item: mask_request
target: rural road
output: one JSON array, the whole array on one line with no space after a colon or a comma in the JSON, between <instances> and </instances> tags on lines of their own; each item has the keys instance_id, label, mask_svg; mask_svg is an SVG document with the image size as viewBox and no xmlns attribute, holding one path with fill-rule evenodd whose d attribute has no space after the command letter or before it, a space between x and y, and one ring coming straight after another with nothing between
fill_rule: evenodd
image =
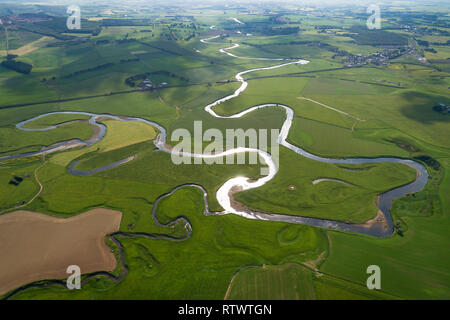
<instances>
[{"instance_id":1,"label":"rural road","mask_svg":"<svg viewBox=\"0 0 450 320\"><path fill-rule=\"evenodd\" d=\"M40 168L41 168L49 161L44 161L41 165L34 170L34 175L35 179L39 186L39 191L27 202L26 203L16 207L4 210L5 211L0 212L0 215L4 213L12 210L12 209L16 210L27 206L33 202L42 192L43 190L43 186L39 179L38 178L37 174Z\"/></svg>"}]
</instances>

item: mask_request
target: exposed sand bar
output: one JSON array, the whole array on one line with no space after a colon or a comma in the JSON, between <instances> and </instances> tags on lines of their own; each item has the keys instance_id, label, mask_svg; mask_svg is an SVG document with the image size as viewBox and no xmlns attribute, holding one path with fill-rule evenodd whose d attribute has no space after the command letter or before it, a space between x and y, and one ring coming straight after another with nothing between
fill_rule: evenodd
<instances>
[{"instance_id":1,"label":"exposed sand bar","mask_svg":"<svg viewBox=\"0 0 450 320\"><path fill-rule=\"evenodd\" d=\"M37 281L49 279L63 279L68 277L66 270L69 265L78 265L83 274L99 271L112 271L116 265L116 258L105 242L105 236L119 230L122 214L121 212L102 208L97 208L71 218L57 218L34 212L26 211L17 211L0 216L0 296L23 285Z\"/></svg>"}]
</instances>

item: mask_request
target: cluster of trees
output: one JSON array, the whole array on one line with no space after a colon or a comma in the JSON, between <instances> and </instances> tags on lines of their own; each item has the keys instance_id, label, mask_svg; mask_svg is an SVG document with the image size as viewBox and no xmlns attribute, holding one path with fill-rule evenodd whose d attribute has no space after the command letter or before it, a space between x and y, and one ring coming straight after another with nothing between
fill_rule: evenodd
<instances>
[{"instance_id":1,"label":"cluster of trees","mask_svg":"<svg viewBox=\"0 0 450 320\"><path fill-rule=\"evenodd\" d=\"M161 46L157 46L143 41L138 41L140 44L156 49L160 50L169 54L175 55L177 56L181 56L183 55L179 53L168 49Z\"/></svg>"},{"instance_id":2,"label":"cluster of trees","mask_svg":"<svg viewBox=\"0 0 450 320\"><path fill-rule=\"evenodd\" d=\"M441 167L440 163L438 161L431 157L426 155L424 155L420 156L414 157L414 159L421 161L435 170L439 170Z\"/></svg>"},{"instance_id":3,"label":"cluster of trees","mask_svg":"<svg viewBox=\"0 0 450 320\"><path fill-rule=\"evenodd\" d=\"M73 72L73 73L63 76L63 78L69 78L77 75L86 73L88 72L101 70L112 66L115 64L111 62L109 63L107 63L90 68L77 71Z\"/></svg>"},{"instance_id":4,"label":"cluster of trees","mask_svg":"<svg viewBox=\"0 0 450 320\"><path fill-rule=\"evenodd\" d=\"M447 106L443 104L438 104L433 107L433 110L439 113L446 114L450 114L450 106Z\"/></svg>"},{"instance_id":5,"label":"cluster of trees","mask_svg":"<svg viewBox=\"0 0 450 320\"><path fill-rule=\"evenodd\" d=\"M445 42L431 42L424 40L417 40L417 43L420 45L428 48L430 45L445 46L450 46L450 40L448 40Z\"/></svg>"},{"instance_id":6,"label":"cluster of trees","mask_svg":"<svg viewBox=\"0 0 450 320\"><path fill-rule=\"evenodd\" d=\"M111 62L103 64L97 66L85 69L79 70L67 75L63 76L63 78L69 78L77 75L82 74L89 72L101 70L115 65L115 63L114 62ZM126 63L139 61L139 58L131 58L129 59L122 59L121 58L120 63Z\"/></svg>"},{"instance_id":7,"label":"cluster of trees","mask_svg":"<svg viewBox=\"0 0 450 320\"><path fill-rule=\"evenodd\" d=\"M111 43L111 41L106 39L101 39L103 40L98 40L94 43L97 45L100 45L107 44Z\"/></svg>"},{"instance_id":8,"label":"cluster of trees","mask_svg":"<svg viewBox=\"0 0 450 320\"><path fill-rule=\"evenodd\" d=\"M9 184L16 186L18 186L23 180L23 178L18 176L14 176L9 182Z\"/></svg>"},{"instance_id":9,"label":"cluster of trees","mask_svg":"<svg viewBox=\"0 0 450 320\"><path fill-rule=\"evenodd\" d=\"M433 33L438 35L441 36L450 36L450 32L446 30L435 28L425 28L428 33L433 34ZM444 28L450 28L450 24L446 24L448 25Z\"/></svg>"},{"instance_id":10,"label":"cluster of trees","mask_svg":"<svg viewBox=\"0 0 450 320\"><path fill-rule=\"evenodd\" d=\"M24 62L18 61L13 60L15 59L8 59L4 61L2 61L1 65L6 68L13 70L17 72L25 74L29 74L30 73L32 69L32 65L29 64Z\"/></svg>"},{"instance_id":11,"label":"cluster of trees","mask_svg":"<svg viewBox=\"0 0 450 320\"><path fill-rule=\"evenodd\" d=\"M146 79L150 74L151 73L144 73L142 74L138 74L130 77L125 80L125 84L131 87L135 87L137 81Z\"/></svg>"},{"instance_id":12,"label":"cluster of trees","mask_svg":"<svg viewBox=\"0 0 450 320\"><path fill-rule=\"evenodd\" d=\"M131 58L129 59L121 59L120 62L121 63L135 62L141 60L138 58Z\"/></svg>"},{"instance_id":13,"label":"cluster of trees","mask_svg":"<svg viewBox=\"0 0 450 320\"><path fill-rule=\"evenodd\" d=\"M429 41L421 40L417 40L417 43L422 46L429 47Z\"/></svg>"},{"instance_id":14,"label":"cluster of trees","mask_svg":"<svg viewBox=\"0 0 450 320\"><path fill-rule=\"evenodd\" d=\"M404 231L402 226L400 222L396 222L398 223L395 223L394 228L395 231L398 235L403 237L404 235Z\"/></svg>"},{"instance_id":15,"label":"cluster of trees","mask_svg":"<svg viewBox=\"0 0 450 320\"><path fill-rule=\"evenodd\" d=\"M13 60L19 56L15 54L11 54L9 53L6 58L8 60Z\"/></svg>"},{"instance_id":16,"label":"cluster of trees","mask_svg":"<svg viewBox=\"0 0 450 320\"><path fill-rule=\"evenodd\" d=\"M131 87L135 87L137 81L146 79L152 75L162 75L169 76L173 78L177 78L183 81L190 82L189 78L186 78L164 70L160 70L160 71L149 72L135 75L128 78L125 81L126 84Z\"/></svg>"},{"instance_id":17,"label":"cluster of trees","mask_svg":"<svg viewBox=\"0 0 450 320\"><path fill-rule=\"evenodd\" d=\"M92 29L83 28L78 30L77 29L73 30L70 30L70 33L90 34L92 34L92 36L97 36L101 31L102 30L101 27L96 27Z\"/></svg>"},{"instance_id":18,"label":"cluster of trees","mask_svg":"<svg viewBox=\"0 0 450 320\"><path fill-rule=\"evenodd\" d=\"M138 40L134 38L125 38L123 39L112 40L104 39L98 40L94 43L97 45L115 44L114 43L120 44L136 42ZM127 35L128 37L128 34Z\"/></svg>"}]
</instances>

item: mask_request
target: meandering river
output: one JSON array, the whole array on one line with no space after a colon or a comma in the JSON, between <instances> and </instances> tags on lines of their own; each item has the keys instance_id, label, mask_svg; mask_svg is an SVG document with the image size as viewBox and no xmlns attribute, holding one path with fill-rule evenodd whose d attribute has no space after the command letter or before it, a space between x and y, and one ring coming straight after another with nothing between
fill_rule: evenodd
<instances>
[{"instance_id":1,"label":"meandering river","mask_svg":"<svg viewBox=\"0 0 450 320\"><path fill-rule=\"evenodd\" d=\"M30 131L44 131L56 129L58 125L38 129L24 128L25 125L46 116L58 114L69 114L90 116L89 123L99 129L97 134L93 138L84 141L76 139L62 142L35 152L24 153L0 157L0 161L45 154L83 145L88 146L98 142L103 139L106 133L106 126L97 121L106 118L120 121L135 122L142 122L157 128L160 132L154 142L155 146L162 151L195 158L215 158L245 152L257 152L268 166L269 174L256 180L251 180L246 177L234 177L225 182L217 191L216 198L224 210L217 213L209 212L205 189L203 188L206 213L211 214L235 214L246 218L308 225L331 229L367 234L379 237L390 236L394 231L390 210L393 200L418 191L422 190L428 181L428 173L424 165L413 160L391 157L369 158L347 158L337 159L322 157L312 154L286 141L293 121L294 111L286 105L272 103L255 106L229 116L218 115L212 108L219 104L237 97L246 89L248 85L243 76L250 72L274 69L293 64L300 65L310 63L305 60L296 60L267 67L256 68L240 72L234 77L242 84L233 94L217 100L203 108L213 117L224 119L239 118L258 109L271 107L282 108L286 114L286 118L282 126L278 140L279 144L306 158L325 163L336 164L400 163L414 168L417 172L417 177L415 181L381 194L378 199L378 206L383 216L381 220L375 223L358 225L330 220L289 215L259 212L248 209L240 209L233 205L232 195L235 190L247 190L260 187L274 178L278 171L277 165L270 153L262 150L250 148L236 148L212 155L173 151L166 143L167 132L164 127L155 122L140 118L128 117L123 117L107 114L98 114L86 112L66 111L46 113L21 122L16 125L19 130ZM91 171L75 170L76 161L69 167L69 172L78 175L88 175L113 168L133 159L128 158ZM238 47L238 44L227 48L223 48L219 51L235 58L262 60L287 60L281 59L239 57L229 53L228 50ZM200 40L204 43L217 37Z\"/></svg>"}]
</instances>

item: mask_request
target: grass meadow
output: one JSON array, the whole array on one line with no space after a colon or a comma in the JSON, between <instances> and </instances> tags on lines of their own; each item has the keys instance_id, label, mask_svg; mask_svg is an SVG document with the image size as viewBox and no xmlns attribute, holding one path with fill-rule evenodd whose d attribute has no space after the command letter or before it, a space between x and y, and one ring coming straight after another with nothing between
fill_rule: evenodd
<instances>
[{"instance_id":1,"label":"grass meadow","mask_svg":"<svg viewBox=\"0 0 450 320\"><path fill-rule=\"evenodd\" d=\"M243 70L274 65L278 62L237 59L217 52L220 48L240 42L240 47L229 52L241 56L300 58L311 60L307 65L294 65L246 74L249 88L238 97L214 107L217 114L230 115L262 103L278 103L290 106L295 114L288 141L312 153L328 157L431 157L439 163L439 169L428 168L431 179L424 190L395 201L392 210L394 221L402 226L403 234L381 239L367 236L285 223L250 220L234 215L204 216L203 193L192 187L182 188L159 203L156 216L165 223L184 216L192 225L192 237L182 242L116 236L123 246L129 273L119 284L102 276L89 280L81 290L69 291L58 286L25 289L13 299L225 299L303 299L448 299L450 283L448 242L450 178L449 117L431 110L436 103L449 103L447 71L402 58L383 66L370 65L348 69L324 47L289 43L293 41L319 41L356 54L369 54L379 49L368 45L358 45L349 38L318 33L314 25L335 23L326 17L305 17L301 22L301 36L233 36L204 44L198 34L188 41L163 39L166 27L107 27L99 34L82 43L41 47L21 55L20 60L33 65L32 73L25 75L0 67L0 156L36 150L63 140L89 138L94 132L83 116L65 115L49 116L28 124L28 128L41 128L64 122L58 129L42 132L23 132L15 128L16 123L47 112L60 111L82 111L143 118L157 122L168 130L168 143L174 145L170 135L180 127L193 133L193 121L202 121L203 129L273 129L281 128L286 116L280 107L261 109L238 119L217 119L204 112L204 106L235 91L239 86L234 77ZM158 130L145 124L104 120L108 130L104 140L91 146L64 151L41 158L36 157L0 162L0 212L11 211L30 200L39 190L37 178L43 185L42 193L24 209L67 218L98 206L123 211L120 232L184 237L186 232L183 225L157 226L150 215L157 198L183 183L201 184L207 189L210 210L222 211L214 194L227 179L237 176L259 178L261 165L174 165L168 153L156 151L153 142ZM361 223L373 218L377 212L376 199L379 194L413 180L416 174L410 167L387 163L359 166L341 166L313 161L280 147L280 171L273 180L260 188L239 193L234 196L248 207L264 211ZM201 23L233 27L232 16L247 21L266 21L263 15L245 16L206 9L201 13L195 8L188 11ZM149 91L134 90L124 82L128 77L159 71L148 76L154 83L167 82L169 86ZM110 170L84 177L69 174L67 167L78 159L76 170L91 170L134 155L136 159ZM378 264L382 271L382 290L369 292L365 286L367 265ZM34 34L13 32L10 45L16 49L40 39ZM336 25L350 26L363 23L355 18L338 18ZM437 45L437 53L427 53L428 59L444 59L447 50ZM313 184L319 178L343 179L347 184L330 181ZM24 177L18 187L8 183L15 176ZM341 111L336 111L299 97L309 98ZM118 255L118 248L106 239L114 252ZM176 30L177 34L186 36L185 30ZM32 104L18 107L5 107L16 104ZM119 265L113 274L121 274Z\"/></svg>"}]
</instances>

